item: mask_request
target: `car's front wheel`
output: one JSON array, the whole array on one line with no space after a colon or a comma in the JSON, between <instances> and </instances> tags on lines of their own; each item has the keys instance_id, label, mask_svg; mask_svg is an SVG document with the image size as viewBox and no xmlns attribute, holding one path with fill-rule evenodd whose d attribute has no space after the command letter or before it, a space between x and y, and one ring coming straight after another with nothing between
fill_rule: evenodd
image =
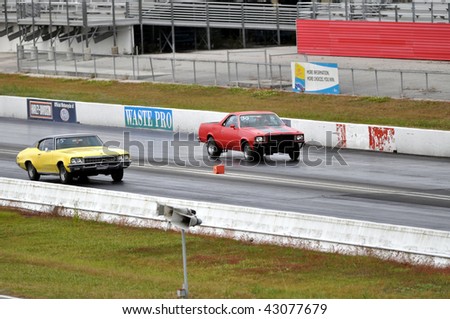
<instances>
[{"instance_id":1,"label":"car's front wheel","mask_svg":"<svg viewBox=\"0 0 450 319\"><path fill-rule=\"evenodd\" d=\"M61 163L58 167L59 171L59 176L61 183L65 184L69 184L72 180L72 175L66 170L65 166Z\"/></svg>"},{"instance_id":2,"label":"car's front wheel","mask_svg":"<svg viewBox=\"0 0 450 319\"><path fill-rule=\"evenodd\" d=\"M124 174L124 170L122 169L118 169L120 170L116 170L112 172L111 171L111 176L114 182L118 182L122 181Z\"/></svg>"},{"instance_id":3,"label":"car's front wheel","mask_svg":"<svg viewBox=\"0 0 450 319\"><path fill-rule=\"evenodd\" d=\"M34 181L38 181L40 179L40 175L37 171L36 169L31 162L28 162L26 168L27 166L27 171L29 179Z\"/></svg>"},{"instance_id":4,"label":"car's front wheel","mask_svg":"<svg viewBox=\"0 0 450 319\"><path fill-rule=\"evenodd\" d=\"M222 151L217 145L214 139L215 138L209 137L207 142L206 147L208 155L211 159L216 159L221 155Z\"/></svg>"}]
</instances>

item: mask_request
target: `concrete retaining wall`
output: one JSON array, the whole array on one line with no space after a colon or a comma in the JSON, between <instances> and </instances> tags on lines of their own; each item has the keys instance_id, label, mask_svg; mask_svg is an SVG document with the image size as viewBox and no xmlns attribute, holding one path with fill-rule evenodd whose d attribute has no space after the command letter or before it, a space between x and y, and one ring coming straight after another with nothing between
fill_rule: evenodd
<instances>
[{"instance_id":1,"label":"concrete retaining wall","mask_svg":"<svg viewBox=\"0 0 450 319\"><path fill-rule=\"evenodd\" d=\"M344 148L419 155L446 157L450 157L450 135L450 131L428 130L397 127L387 127L363 124L341 123L295 119L287 119L291 122L291 126L305 132L306 143L333 147L338 146ZM75 102L77 121L82 124L126 127L126 123L123 105L79 102ZM227 113L220 112L157 108L160 111L172 113L172 130L177 132L196 133L201 122L220 121ZM0 96L0 117L6 117L27 119L27 98Z\"/></svg>"},{"instance_id":2,"label":"concrete retaining wall","mask_svg":"<svg viewBox=\"0 0 450 319\"><path fill-rule=\"evenodd\" d=\"M105 190L55 184L0 178L0 205L82 218L115 223L125 223L139 227L165 228L167 224L156 212L157 203L180 207L192 208L203 221L202 225L190 229L191 232L232 238L257 243L271 243L331 252L338 252L348 254L369 254L414 263L423 263L439 266L450 266L450 233L439 231L351 220L296 213L193 201L150 196Z\"/></svg>"}]
</instances>

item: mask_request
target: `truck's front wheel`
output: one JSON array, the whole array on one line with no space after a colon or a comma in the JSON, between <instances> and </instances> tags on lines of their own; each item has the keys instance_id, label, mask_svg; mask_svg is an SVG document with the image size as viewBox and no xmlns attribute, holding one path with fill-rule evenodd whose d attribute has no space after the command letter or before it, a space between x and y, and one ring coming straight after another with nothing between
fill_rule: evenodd
<instances>
[{"instance_id":1,"label":"truck's front wheel","mask_svg":"<svg viewBox=\"0 0 450 319\"><path fill-rule=\"evenodd\" d=\"M206 147L208 155L211 159L216 159L221 155L222 151L217 145L213 137L209 137L207 142Z\"/></svg>"}]
</instances>

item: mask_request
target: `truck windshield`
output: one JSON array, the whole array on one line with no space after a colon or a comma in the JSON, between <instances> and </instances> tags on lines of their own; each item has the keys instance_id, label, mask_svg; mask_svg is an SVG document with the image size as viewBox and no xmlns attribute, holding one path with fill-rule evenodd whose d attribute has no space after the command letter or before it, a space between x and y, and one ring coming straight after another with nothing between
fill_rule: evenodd
<instances>
[{"instance_id":1,"label":"truck windshield","mask_svg":"<svg viewBox=\"0 0 450 319\"><path fill-rule=\"evenodd\" d=\"M284 124L280 118L275 114L252 114L250 115L241 115L240 118L240 127L257 127L276 126L280 126L284 125Z\"/></svg>"}]
</instances>

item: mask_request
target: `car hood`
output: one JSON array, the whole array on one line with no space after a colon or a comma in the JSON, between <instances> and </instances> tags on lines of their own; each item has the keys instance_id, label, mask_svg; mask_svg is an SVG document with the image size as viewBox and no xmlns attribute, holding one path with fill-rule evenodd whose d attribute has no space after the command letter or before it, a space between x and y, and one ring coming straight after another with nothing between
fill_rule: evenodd
<instances>
[{"instance_id":1,"label":"car hood","mask_svg":"<svg viewBox=\"0 0 450 319\"><path fill-rule=\"evenodd\" d=\"M98 146L94 147L82 147L72 148L57 150L58 152L74 156L81 156L86 157L93 156L114 155L126 153L128 153L123 150L118 148L109 147L109 148L101 146Z\"/></svg>"},{"instance_id":2,"label":"car hood","mask_svg":"<svg viewBox=\"0 0 450 319\"><path fill-rule=\"evenodd\" d=\"M241 129L252 133L256 135L287 135L298 134L302 134L302 132L287 126L268 126L264 127L256 127L258 128L252 127L243 128Z\"/></svg>"}]
</instances>

